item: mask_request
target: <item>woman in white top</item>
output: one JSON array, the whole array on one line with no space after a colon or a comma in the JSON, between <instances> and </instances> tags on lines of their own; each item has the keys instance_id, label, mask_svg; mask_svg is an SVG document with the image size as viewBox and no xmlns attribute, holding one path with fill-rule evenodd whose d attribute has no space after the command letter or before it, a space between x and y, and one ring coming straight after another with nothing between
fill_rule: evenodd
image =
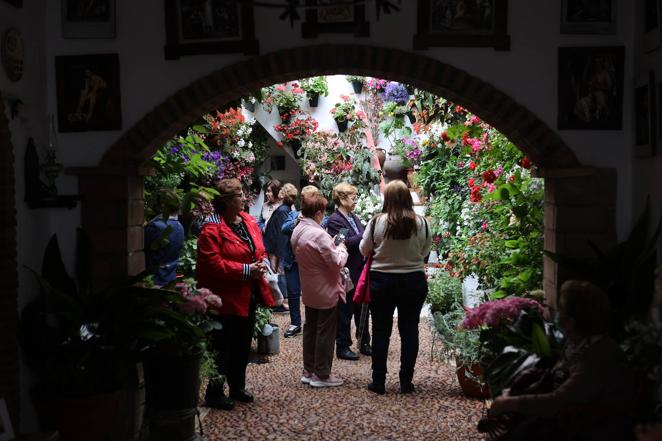
<instances>
[{"instance_id":1,"label":"woman in white top","mask_svg":"<svg viewBox=\"0 0 662 441\"><path fill-rule=\"evenodd\" d=\"M373 334L372 355L372 382L368 385L368 389L379 394L384 394L388 350L393 322L393 317L396 306L398 311L398 329L401 339L400 392L405 393L415 392L412 381L419 345L418 329L420 313L427 294L427 283L424 271L424 259L431 249L432 242L426 219L415 214L409 189L403 181L396 180L391 182L385 187L382 213L374 217L367 226L360 244L361 253L366 257L374 253L371 269L371 299L370 310L373 318L372 329Z\"/></svg>"}]
</instances>

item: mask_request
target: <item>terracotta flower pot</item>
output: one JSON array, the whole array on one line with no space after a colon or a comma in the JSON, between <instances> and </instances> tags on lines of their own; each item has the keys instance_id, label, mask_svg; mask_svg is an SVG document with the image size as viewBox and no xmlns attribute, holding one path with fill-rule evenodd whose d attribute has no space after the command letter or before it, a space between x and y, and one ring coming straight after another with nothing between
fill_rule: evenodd
<instances>
[{"instance_id":1,"label":"terracotta flower pot","mask_svg":"<svg viewBox=\"0 0 662 441\"><path fill-rule=\"evenodd\" d=\"M482 378L483 372L481 366L477 363L469 366L462 364L458 361L456 365L460 366L456 369L456 373L459 384L465 396L476 398L485 398L489 397L489 390L486 385L482 385L472 377Z\"/></svg>"}]
</instances>

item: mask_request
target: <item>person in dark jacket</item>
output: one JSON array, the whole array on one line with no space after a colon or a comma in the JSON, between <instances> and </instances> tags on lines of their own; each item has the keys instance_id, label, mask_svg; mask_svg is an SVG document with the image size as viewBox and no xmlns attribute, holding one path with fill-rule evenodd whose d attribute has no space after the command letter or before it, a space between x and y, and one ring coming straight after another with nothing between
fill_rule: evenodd
<instances>
[{"instance_id":1,"label":"person in dark jacket","mask_svg":"<svg viewBox=\"0 0 662 441\"><path fill-rule=\"evenodd\" d=\"M287 183L280 189L279 198L283 202L273 213L267 225L264 238L265 247L271 258L272 268L280 273L284 273L286 290L282 293L287 298L291 323L289 327L284 333L284 337L291 337L301 332L301 323L300 300L301 294L298 265L295 260L290 241L290 236L282 231L292 211L292 207L298 195L298 191L294 185Z\"/></svg>"},{"instance_id":2,"label":"person in dark jacket","mask_svg":"<svg viewBox=\"0 0 662 441\"><path fill-rule=\"evenodd\" d=\"M275 304L268 284L264 277L265 268L263 261L267 256L258 225L254 218L243 211L245 198L240 181L236 179L222 179L217 186L219 194L214 200L214 207L218 216L211 216L209 222L204 225L198 240L197 272L198 286L209 289L221 298L223 303L219 311L222 329L212 331L212 346L218 356L215 361L220 373L225 375L230 391L229 398L225 396L222 384L212 383L206 388L205 401L208 406L229 410L234 408L235 401L252 402L255 398L245 389L246 371L254 328L256 303L271 308Z\"/></svg>"},{"instance_id":3,"label":"person in dark jacket","mask_svg":"<svg viewBox=\"0 0 662 441\"><path fill-rule=\"evenodd\" d=\"M167 189L161 188L157 197L157 206L162 213L155 217L144 227L144 246L146 262L146 267L153 270L152 275L154 284L158 286L164 286L174 281L181 251L184 243L184 228L178 219L179 207L179 199L174 189Z\"/></svg>"},{"instance_id":4,"label":"person in dark jacket","mask_svg":"<svg viewBox=\"0 0 662 441\"><path fill-rule=\"evenodd\" d=\"M337 208L328 218L327 231L332 236L336 236L342 228L346 233L344 241L349 254L346 265L349 270L352 283L356 285L364 264L364 258L359 249L359 244L363 235L365 228L362 222L353 212L356 206L357 188L347 183L340 183L334 187L332 196ZM338 323L336 341L336 356L341 359L350 360L358 360L359 356L349 348L352 344L351 331L352 316L355 322L357 340L359 335L361 305L355 304L352 299L354 291L347 292L347 302L339 304ZM366 320L360 344L360 352L365 355L371 355L370 336Z\"/></svg>"}]
</instances>

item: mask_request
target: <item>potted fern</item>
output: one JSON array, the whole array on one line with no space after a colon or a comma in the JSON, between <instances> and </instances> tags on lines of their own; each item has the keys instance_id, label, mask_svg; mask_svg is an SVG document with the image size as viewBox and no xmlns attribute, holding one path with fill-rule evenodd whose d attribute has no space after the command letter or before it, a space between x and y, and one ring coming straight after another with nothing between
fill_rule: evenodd
<instances>
[{"instance_id":1,"label":"potted fern","mask_svg":"<svg viewBox=\"0 0 662 441\"><path fill-rule=\"evenodd\" d=\"M320 96L328 96L329 93L327 80L325 76L318 76L316 77L312 77L301 80L300 86L306 93L309 103L310 107L318 107L318 101Z\"/></svg>"}]
</instances>

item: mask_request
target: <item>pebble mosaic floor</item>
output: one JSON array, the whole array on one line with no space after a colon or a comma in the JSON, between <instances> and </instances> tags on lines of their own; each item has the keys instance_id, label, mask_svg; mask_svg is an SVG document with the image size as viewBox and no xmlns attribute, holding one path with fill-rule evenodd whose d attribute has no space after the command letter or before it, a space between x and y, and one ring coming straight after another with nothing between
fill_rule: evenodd
<instances>
[{"instance_id":1,"label":"pebble mosaic floor","mask_svg":"<svg viewBox=\"0 0 662 441\"><path fill-rule=\"evenodd\" d=\"M301 335L286 339L282 338L282 332L289 323L289 314L274 314L274 320L281 328L280 353L270 358L270 363L249 365L247 371L247 389L257 397L253 404L238 403L233 411L203 409L202 428L206 441L235 440L363 440L370 441L405 440L482 440L482 436L474 428L484 411L484 401L466 398L461 394L453 368L436 359L431 359L432 336L426 318L421 316L420 331L420 348L414 380L416 392L407 396L399 394L398 376L400 344L395 323L390 347L386 394L379 396L367 390L366 386L370 379L370 358L362 355L359 361L347 361L334 358L333 373L345 380L341 387L315 389L300 383L302 364Z\"/></svg>"}]
</instances>

